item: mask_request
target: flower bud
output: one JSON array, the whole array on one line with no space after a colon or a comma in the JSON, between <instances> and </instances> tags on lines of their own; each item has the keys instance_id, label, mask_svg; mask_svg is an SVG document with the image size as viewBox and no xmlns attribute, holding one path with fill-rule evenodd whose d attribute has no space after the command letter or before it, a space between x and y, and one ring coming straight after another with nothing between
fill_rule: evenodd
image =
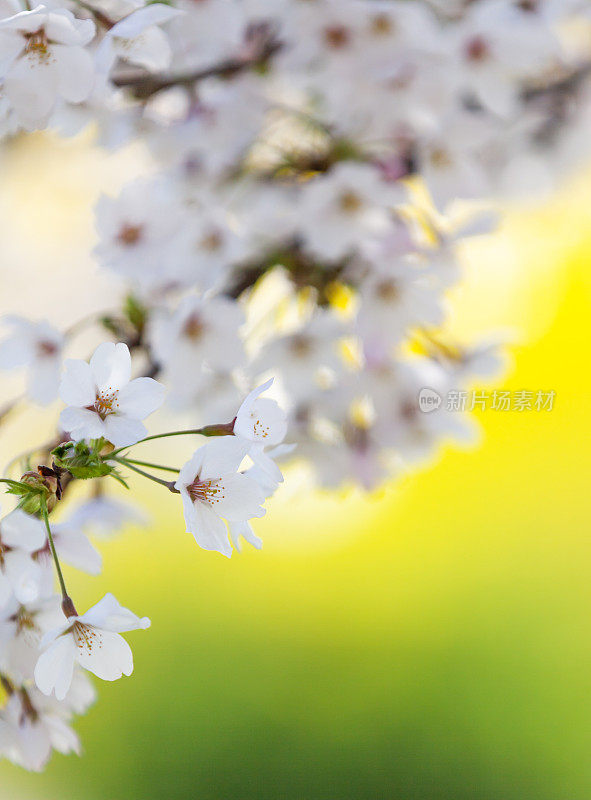
<instances>
[{"instance_id":1,"label":"flower bud","mask_svg":"<svg viewBox=\"0 0 591 800\"><path fill-rule=\"evenodd\" d=\"M43 466L39 466L36 471L25 472L21 478L21 485L23 489L19 506L24 512L35 515L41 511L41 498L44 496L48 511L52 510L61 496L61 485L59 473L57 470Z\"/></svg>"}]
</instances>

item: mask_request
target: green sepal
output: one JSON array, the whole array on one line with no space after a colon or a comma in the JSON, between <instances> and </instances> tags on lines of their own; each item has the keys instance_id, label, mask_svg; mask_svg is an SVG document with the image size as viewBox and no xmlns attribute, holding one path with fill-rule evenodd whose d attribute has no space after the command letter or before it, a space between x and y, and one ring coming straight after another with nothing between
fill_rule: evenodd
<instances>
[{"instance_id":1,"label":"green sepal","mask_svg":"<svg viewBox=\"0 0 591 800\"><path fill-rule=\"evenodd\" d=\"M113 468L108 474L127 489L129 490L129 486L128 484L122 476Z\"/></svg>"},{"instance_id":2,"label":"green sepal","mask_svg":"<svg viewBox=\"0 0 591 800\"><path fill-rule=\"evenodd\" d=\"M84 441L75 442L71 441L60 444L51 451L55 464L59 467L68 471L76 478L84 480L99 477L103 477L112 473L113 468L102 460L100 453L105 443L103 439L93 440L89 444Z\"/></svg>"},{"instance_id":3,"label":"green sepal","mask_svg":"<svg viewBox=\"0 0 591 800\"><path fill-rule=\"evenodd\" d=\"M145 326L147 311L145 307L132 295L128 295L124 301L123 312L126 318L132 325L136 331L141 332ZM157 2L162 2L162 0L157 0Z\"/></svg>"},{"instance_id":4,"label":"green sepal","mask_svg":"<svg viewBox=\"0 0 591 800\"><path fill-rule=\"evenodd\" d=\"M44 496L46 504L50 493L49 488L42 483L42 479L40 477L38 481L34 479L30 482L24 481L16 481L9 479L1 479L1 482L7 484L6 492L20 497L17 507L29 514L36 515L40 512L41 504L41 497Z\"/></svg>"},{"instance_id":5,"label":"green sepal","mask_svg":"<svg viewBox=\"0 0 591 800\"><path fill-rule=\"evenodd\" d=\"M37 488L25 482L8 479L1 479L1 482L7 485L6 493L23 496L30 494L35 494L39 495L48 491L41 487Z\"/></svg>"}]
</instances>

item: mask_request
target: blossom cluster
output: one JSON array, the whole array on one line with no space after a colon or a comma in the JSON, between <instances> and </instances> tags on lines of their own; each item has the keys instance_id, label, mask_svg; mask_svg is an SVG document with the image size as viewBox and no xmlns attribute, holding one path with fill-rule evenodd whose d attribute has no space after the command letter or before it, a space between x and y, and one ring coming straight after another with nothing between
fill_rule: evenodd
<instances>
[{"instance_id":1,"label":"blossom cluster","mask_svg":"<svg viewBox=\"0 0 591 800\"><path fill-rule=\"evenodd\" d=\"M398 465L432 453L443 435L470 435L469 422L440 413L427 419L417 412L416 391L427 384L439 393L462 389L467 380L499 366L491 343L450 343L441 332L446 316L446 293L458 279L457 242L495 227L492 206L476 205L544 185L586 146L591 93L591 49L580 32L591 26L591 4L583 0L491 0L436 2L417 0L208 0L143 5L125 0L20 8L17 0L0 3L0 132L9 137L18 131L49 126L66 136L94 123L100 144L112 148L140 138L151 152L153 169L112 197L102 196L96 206L98 263L123 281L136 304L134 322L115 320L118 334L148 352L151 365L169 389L169 408L209 418L234 407L242 389L273 374L289 414L289 437L324 487L354 482L372 489ZM55 397L64 337L44 324L8 319L16 346L0 345L0 367L28 364L30 400L41 404Z\"/></svg>"},{"instance_id":2,"label":"blossom cluster","mask_svg":"<svg viewBox=\"0 0 591 800\"><path fill-rule=\"evenodd\" d=\"M287 428L287 418L275 401L261 396L270 387L272 380L253 390L243 401L230 422L184 433L210 437L177 472L177 480L168 482L140 469L137 460L125 457L136 443L177 433L150 436L142 421L163 404L164 386L150 377L131 378L131 355L126 343L104 342L89 361L67 360L58 392L65 405L59 423L73 437L52 449L52 466L25 473L19 481L3 479L10 492L21 497L18 507L0 519L0 679L7 701L0 711L0 754L31 770L41 770L54 750L64 753L81 751L79 741L70 724L74 715L85 712L96 697L86 671L108 682L133 673L133 655L122 633L150 627L150 619L136 616L109 593L85 613L79 615L66 588L61 566L62 562L96 576L101 571L102 559L90 538L114 532L137 511L99 494L55 524L52 513L61 499L68 480L99 480L110 475L124 481L115 468L133 470L180 496L187 529L202 548L230 555L242 537L256 547L262 546L249 521L266 513L263 504L284 478L272 457L280 450ZM55 593L53 567L57 570L61 595ZM241 471L245 458L251 466Z\"/></svg>"},{"instance_id":3,"label":"blossom cluster","mask_svg":"<svg viewBox=\"0 0 591 800\"><path fill-rule=\"evenodd\" d=\"M73 335L44 321L7 316L0 344L0 368L26 370L26 399L40 406L63 400L58 436L46 456L52 462L6 483L21 505L0 523L0 673L8 701L0 715L0 752L34 770L43 766L52 748L68 752L79 747L69 724L94 698L82 668L110 681L132 671L131 653L120 633L149 625L108 595L87 613L78 616L59 569L59 558L92 572L101 562L86 533L117 526L127 513L101 490L66 521L52 522L70 482L90 479L93 486L134 471L180 496L187 526L201 547L229 555L242 538L260 547L250 523L282 480L279 461L300 458L324 488L355 483L372 490L401 466L432 454L444 437L470 436L470 417L442 405L425 415L418 406L424 387L441 397L462 391L472 377L493 374L501 362L493 342L452 342L445 333L446 296L459 277L458 247L466 238L493 230L498 200L548 185L586 151L591 100L591 27L590 0L193 0L143 4L142 0L52 0L35 7L12 0L0 0L0 140L47 127L66 137L92 126L98 145L112 149L140 139L150 154L150 171L96 204L96 262L123 286L119 308L91 319L102 342L89 362L65 358ZM189 415L206 442L169 482L150 473L126 449L148 438L144 420L164 403L170 414ZM61 600L47 574L52 559L60 580ZM261 395L271 388L270 378L281 404ZM142 364L132 380L132 364Z\"/></svg>"}]
</instances>

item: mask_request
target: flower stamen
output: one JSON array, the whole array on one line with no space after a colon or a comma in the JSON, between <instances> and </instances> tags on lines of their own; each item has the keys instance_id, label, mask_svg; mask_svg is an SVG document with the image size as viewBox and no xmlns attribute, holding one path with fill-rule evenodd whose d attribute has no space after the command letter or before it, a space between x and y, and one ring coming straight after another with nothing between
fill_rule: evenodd
<instances>
[{"instance_id":1,"label":"flower stamen","mask_svg":"<svg viewBox=\"0 0 591 800\"><path fill-rule=\"evenodd\" d=\"M77 621L72 625L71 632L78 648L87 651L90 656L94 648L101 649L103 645L102 638L98 630L90 626Z\"/></svg>"},{"instance_id":2,"label":"flower stamen","mask_svg":"<svg viewBox=\"0 0 591 800\"><path fill-rule=\"evenodd\" d=\"M208 480L202 481L197 475L193 482L186 487L189 495L193 501L205 502L212 504L217 503L225 497L225 487L221 484L219 480Z\"/></svg>"}]
</instances>

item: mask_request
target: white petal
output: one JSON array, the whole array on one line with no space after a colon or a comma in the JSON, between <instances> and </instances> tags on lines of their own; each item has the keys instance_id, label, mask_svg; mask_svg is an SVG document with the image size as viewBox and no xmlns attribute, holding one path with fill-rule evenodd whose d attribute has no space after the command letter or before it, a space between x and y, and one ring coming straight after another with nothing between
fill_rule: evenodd
<instances>
[{"instance_id":1,"label":"white petal","mask_svg":"<svg viewBox=\"0 0 591 800\"><path fill-rule=\"evenodd\" d=\"M27 392L30 398L36 403L40 405L47 405L53 401L57 396L60 383L60 363L59 359L51 358L38 359L31 367L28 375L27 386Z\"/></svg>"},{"instance_id":2,"label":"white petal","mask_svg":"<svg viewBox=\"0 0 591 800\"><path fill-rule=\"evenodd\" d=\"M52 527L56 548L60 559L74 567L91 575L99 575L102 568L102 556L93 546L85 534L58 524Z\"/></svg>"},{"instance_id":3,"label":"white petal","mask_svg":"<svg viewBox=\"0 0 591 800\"><path fill-rule=\"evenodd\" d=\"M79 755L81 752L80 740L74 731L66 721L56 715L46 715L44 718L45 724L48 730L52 747L57 751L65 755L73 752Z\"/></svg>"},{"instance_id":4,"label":"white petal","mask_svg":"<svg viewBox=\"0 0 591 800\"><path fill-rule=\"evenodd\" d=\"M113 391L119 389L124 385L129 382L131 374L131 358L129 350L126 344L122 343L115 344L111 342L104 342L97 348L90 361L90 367L97 387L102 391Z\"/></svg>"},{"instance_id":5,"label":"white petal","mask_svg":"<svg viewBox=\"0 0 591 800\"><path fill-rule=\"evenodd\" d=\"M83 439L97 439L106 435L106 429L105 424L98 414L98 413L89 409L70 407L62 411L60 417L60 427L65 431L71 435L72 439L77 441Z\"/></svg>"},{"instance_id":6,"label":"white petal","mask_svg":"<svg viewBox=\"0 0 591 800\"><path fill-rule=\"evenodd\" d=\"M246 521L235 522L229 524L230 535L235 548L239 551L241 550L240 543L240 536L257 549L261 549L263 545L262 539L255 535L250 524Z\"/></svg>"},{"instance_id":7,"label":"white petal","mask_svg":"<svg viewBox=\"0 0 591 800\"><path fill-rule=\"evenodd\" d=\"M116 447L124 447L136 443L147 436L148 432L145 426L138 420L121 415L113 414L109 414L105 421L105 437Z\"/></svg>"},{"instance_id":8,"label":"white petal","mask_svg":"<svg viewBox=\"0 0 591 800\"><path fill-rule=\"evenodd\" d=\"M88 406L93 405L96 399L96 386L90 366L85 361L77 359L67 359L64 364L64 373L61 382L59 392L61 400L68 406L77 406L82 408Z\"/></svg>"},{"instance_id":9,"label":"white petal","mask_svg":"<svg viewBox=\"0 0 591 800\"><path fill-rule=\"evenodd\" d=\"M131 381L118 392L118 409L123 414L138 419L144 419L158 409L163 403L166 390L162 383L147 377L142 377Z\"/></svg>"},{"instance_id":10,"label":"white petal","mask_svg":"<svg viewBox=\"0 0 591 800\"><path fill-rule=\"evenodd\" d=\"M18 743L23 759L23 764L27 769L38 772L42 770L49 759L51 752L51 745L48 733L44 724L37 722L33 722L26 719L19 725L18 732Z\"/></svg>"},{"instance_id":11,"label":"white petal","mask_svg":"<svg viewBox=\"0 0 591 800\"><path fill-rule=\"evenodd\" d=\"M47 22L47 15L45 6L40 5L31 10L24 10L0 21L0 28L7 28L27 32L33 32L37 30Z\"/></svg>"},{"instance_id":12,"label":"white petal","mask_svg":"<svg viewBox=\"0 0 591 800\"><path fill-rule=\"evenodd\" d=\"M146 617L140 618L128 609L120 605L112 593L107 593L103 598L83 615L80 619L94 626L120 633L138 629L146 629L150 627L151 621Z\"/></svg>"},{"instance_id":13,"label":"white petal","mask_svg":"<svg viewBox=\"0 0 591 800\"><path fill-rule=\"evenodd\" d=\"M91 632L88 646L84 645L77 647L77 660L80 665L103 680L110 681L119 679L123 674L129 676L133 671L133 657L130 647L123 637L116 633L95 628Z\"/></svg>"},{"instance_id":14,"label":"white petal","mask_svg":"<svg viewBox=\"0 0 591 800\"><path fill-rule=\"evenodd\" d=\"M180 471L178 479L175 484L175 488L181 491L185 487L194 481L195 477L200 474L203 464L203 460L205 452L205 447L201 446L183 466Z\"/></svg>"},{"instance_id":15,"label":"white petal","mask_svg":"<svg viewBox=\"0 0 591 800\"><path fill-rule=\"evenodd\" d=\"M250 448L249 454L253 462L275 485L270 494L274 493L279 483L283 482L284 478L280 469L274 461L264 450L264 445L256 444ZM260 482L263 490L270 489L269 483L264 481ZM256 480L256 475L250 476Z\"/></svg>"},{"instance_id":16,"label":"white petal","mask_svg":"<svg viewBox=\"0 0 591 800\"><path fill-rule=\"evenodd\" d=\"M179 484L178 488L180 492L183 508L183 512L185 521L186 531L195 535L195 532L198 528L198 520L194 504L189 495L185 487ZM8 597L11 595L11 590L9 586L8 593ZM0 572L0 581L3 575Z\"/></svg>"},{"instance_id":17,"label":"white petal","mask_svg":"<svg viewBox=\"0 0 591 800\"><path fill-rule=\"evenodd\" d=\"M90 53L81 47L73 47L62 45L55 45L52 47L58 74L58 90L61 96L66 100L73 103L80 103L87 99L91 93L94 82L94 65Z\"/></svg>"},{"instance_id":18,"label":"white petal","mask_svg":"<svg viewBox=\"0 0 591 800\"><path fill-rule=\"evenodd\" d=\"M64 699L71 685L76 651L76 646L71 634L65 634L54 641L40 656L35 667L34 674L36 685L42 693L48 696L54 691L58 700Z\"/></svg>"},{"instance_id":19,"label":"white petal","mask_svg":"<svg viewBox=\"0 0 591 800\"><path fill-rule=\"evenodd\" d=\"M15 31L9 30L2 30L0 33L0 77L4 76L11 65L23 50L25 46L25 41L22 36Z\"/></svg>"},{"instance_id":20,"label":"white petal","mask_svg":"<svg viewBox=\"0 0 591 800\"><path fill-rule=\"evenodd\" d=\"M41 59L32 53L24 55L13 64L5 78L4 89L7 97L21 121L28 127L34 127L43 124L53 109L57 95L58 75L55 65L50 59Z\"/></svg>"},{"instance_id":21,"label":"white petal","mask_svg":"<svg viewBox=\"0 0 591 800\"><path fill-rule=\"evenodd\" d=\"M45 24L45 30L49 39L64 45L84 45L89 43L95 35L96 27L93 21L88 19L84 20L78 20L68 9L52 9Z\"/></svg>"},{"instance_id":22,"label":"white petal","mask_svg":"<svg viewBox=\"0 0 591 800\"><path fill-rule=\"evenodd\" d=\"M108 74L117 59L117 54L113 46L113 40L111 35L106 35L98 47L95 53L95 66L98 74L104 76Z\"/></svg>"},{"instance_id":23,"label":"white petal","mask_svg":"<svg viewBox=\"0 0 591 800\"><path fill-rule=\"evenodd\" d=\"M0 608L4 608L8 603L12 596L12 586L6 575L0 570Z\"/></svg>"},{"instance_id":24,"label":"white petal","mask_svg":"<svg viewBox=\"0 0 591 800\"><path fill-rule=\"evenodd\" d=\"M229 543L227 529L224 523L216 513L206 503L198 502L194 504L194 514L193 519L194 523L191 527L187 526L188 532L192 533L198 545L204 549L209 550L217 551L228 557L232 556L232 549Z\"/></svg>"},{"instance_id":25,"label":"white petal","mask_svg":"<svg viewBox=\"0 0 591 800\"><path fill-rule=\"evenodd\" d=\"M63 635L79 617L73 617L66 619L62 618L62 622L54 628L43 634L39 647L42 651L48 648L50 644L51 644ZM60 613L61 611L61 602L60 604Z\"/></svg>"},{"instance_id":26,"label":"white petal","mask_svg":"<svg viewBox=\"0 0 591 800\"><path fill-rule=\"evenodd\" d=\"M275 379L271 378L263 384L257 387L248 394L241 405L237 416L240 416L240 412L248 413L254 402L259 396L272 386Z\"/></svg>"},{"instance_id":27,"label":"white petal","mask_svg":"<svg viewBox=\"0 0 591 800\"><path fill-rule=\"evenodd\" d=\"M201 448L203 461L200 473L201 479L214 479L237 470L248 451L249 443L239 438L232 436L226 436L211 439Z\"/></svg>"},{"instance_id":28,"label":"white petal","mask_svg":"<svg viewBox=\"0 0 591 800\"><path fill-rule=\"evenodd\" d=\"M151 71L162 71L170 65L172 54L171 48L166 34L157 27L149 27L136 37L120 40L114 38L114 49L121 59L145 68Z\"/></svg>"},{"instance_id":29,"label":"white petal","mask_svg":"<svg viewBox=\"0 0 591 800\"><path fill-rule=\"evenodd\" d=\"M231 473L220 478L216 483L218 491L211 499L211 506L216 513L229 520L244 520L254 517L264 516L265 510L259 506L266 500L264 493L258 484L246 475L239 473Z\"/></svg>"},{"instance_id":30,"label":"white petal","mask_svg":"<svg viewBox=\"0 0 591 800\"><path fill-rule=\"evenodd\" d=\"M32 359L34 354L30 339L21 333L10 337L0 343L0 368L5 369L11 369L23 366L29 363Z\"/></svg>"},{"instance_id":31,"label":"white petal","mask_svg":"<svg viewBox=\"0 0 591 800\"><path fill-rule=\"evenodd\" d=\"M12 585L14 594L19 602L25 604L35 602L40 595L44 577L44 572L42 566L36 562L26 553L20 550L13 550L5 555L5 559L7 575Z\"/></svg>"},{"instance_id":32,"label":"white petal","mask_svg":"<svg viewBox=\"0 0 591 800\"><path fill-rule=\"evenodd\" d=\"M239 411L234 426L235 435L243 436L254 441L259 441L269 445L279 444L285 437L287 430L287 416L275 400L267 398L255 398L249 407L245 408L244 403Z\"/></svg>"},{"instance_id":33,"label":"white petal","mask_svg":"<svg viewBox=\"0 0 591 800\"><path fill-rule=\"evenodd\" d=\"M154 3L136 10L120 21L111 29L110 35L127 38L136 36L150 26L162 24L183 12L166 4L158 3Z\"/></svg>"},{"instance_id":34,"label":"white petal","mask_svg":"<svg viewBox=\"0 0 591 800\"><path fill-rule=\"evenodd\" d=\"M76 669L74 672L72 683L69 691L65 699L68 708L76 714L83 714L96 702L97 696L96 690L92 681L86 673L80 669Z\"/></svg>"},{"instance_id":35,"label":"white petal","mask_svg":"<svg viewBox=\"0 0 591 800\"><path fill-rule=\"evenodd\" d=\"M16 509L4 518L0 523L0 528L3 540L5 544L11 547L19 548L31 553L42 548L45 544L46 538L46 533L44 525L39 519L28 514L19 509Z\"/></svg>"},{"instance_id":36,"label":"white petal","mask_svg":"<svg viewBox=\"0 0 591 800\"><path fill-rule=\"evenodd\" d=\"M145 526L149 523L148 515L131 504L105 496L101 496L85 502L74 511L69 520L69 524L81 527L88 533L94 536L109 536L117 532L126 524L133 524Z\"/></svg>"}]
</instances>

